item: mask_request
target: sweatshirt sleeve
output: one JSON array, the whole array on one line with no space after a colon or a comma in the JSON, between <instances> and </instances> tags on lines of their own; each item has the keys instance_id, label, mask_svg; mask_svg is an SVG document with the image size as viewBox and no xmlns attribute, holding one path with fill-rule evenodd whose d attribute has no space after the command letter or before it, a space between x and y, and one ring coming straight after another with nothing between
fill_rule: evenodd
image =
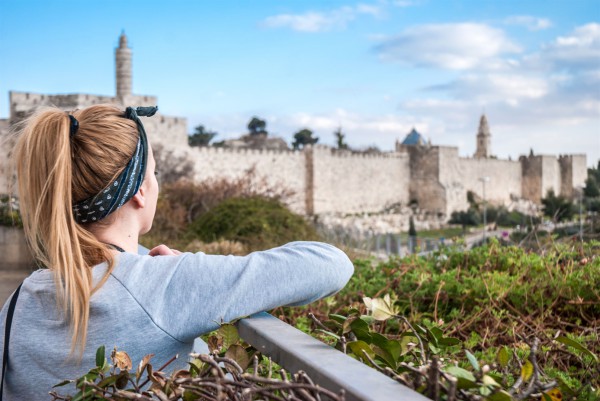
<instances>
[{"instance_id":1,"label":"sweatshirt sleeve","mask_svg":"<svg viewBox=\"0 0 600 401\"><path fill-rule=\"evenodd\" d=\"M221 323L277 307L302 305L333 294L344 287L353 273L353 264L342 251L328 244L312 242L294 242L268 251L254 252L244 257L185 253L178 256L129 256L136 259L132 264L126 263L113 271L113 276L122 283L154 322L163 330L181 342L189 342L199 335L216 329Z\"/></svg>"}]
</instances>

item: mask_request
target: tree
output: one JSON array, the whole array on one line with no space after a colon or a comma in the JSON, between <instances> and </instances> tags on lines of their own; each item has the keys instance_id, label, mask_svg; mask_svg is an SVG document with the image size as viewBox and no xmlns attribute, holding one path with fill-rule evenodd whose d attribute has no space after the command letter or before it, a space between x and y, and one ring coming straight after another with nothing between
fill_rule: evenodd
<instances>
[{"instance_id":1,"label":"tree","mask_svg":"<svg viewBox=\"0 0 600 401\"><path fill-rule=\"evenodd\" d=\"M266 121L254 116L250 121L247 126L250 135L260 135L262 134L267 135L268 133L266 130Z\"/></svg>"},{"instance_id":2,"label":"tree","mask_svg":"<svg viewBox=\"0 0 600 401\"><path fill-rule=\"evenodd\" d=\"M545 216L550 217L553 221L558 222L565 220L570 220L575 213L575 208L572 202L562 196L556 196L553 190L549 189L546 197L541 200L543 207L543 211Z\"/></svg>"},{"instance_id":3,"label":"tree","mask_svg":"<svg viewBox=\"0 0 600 401\"><path fill-rule=\"evenodd\" d=\"M415 226L413 216L410 216L409 221L409 226L408 235L411 237L415 237L417 236L417 232Z\"/></svg>"},{"instance_id":4,"label":"tree","mask_svg":"<svg viewBox=\"0 0 600 401\"><path fill-rule=\"evenodd\" d=\"M600 195L600 189L598 183L595 178L591 175L589 175L586 181L586 184L583 190L583 193L586 198L592 198L599 197Z\"/></svg>"},{"instance_id":5,"label":"tree","mask_svg":"<svg viewBox=\"0 0 600 401\"><path fill-rule=\"evenodd\" d=\"M471 208L466 211L456 211L451 214L451 218L449 221L450 224L461 224L464 234L466 231L466 226L477 226L480 222L480 217L478 212L475 209Z\"/></svg>"},{"instance_id":6,"label":"tree","mask_svg":"<svg viewBox=\"0 0 600 401\"><path fill-rule=\"evenodd\" d=\"M200 147L204 146L208 146L210 142L218 133L211 131L207 131L203 125L198 125L195 129L194 133L188 137L188 142L190 146L196 146Z\"/></svg>"},{"instance_id":7,"label":"tree","mask_svg":"<svg viewBox=\"0 0 600 401\"><path fill-rule=\"evenodd\" d=\"M587 168L588 177L586 180L586 184L584 188L583 193L586 198L593 198L600 197L600 160L598 163L598 168Z\"/></svg>"},{"instance_id":8,"label":"tree","mask_svg":"<svg viewBox=\"0 0 600 401\"><path fill-rule=\"evenodd\" d=\"M475 198L475 193L472 191L468 190L467 193L467 201L472 208L478 208L478 205Z\"/></svg>"},{"instance_id":9,"label":"tree","mask_svg":"<svg viewBox=\"0 0 600 401\"><path fill-rule=\"evenodd\" d=\"M336 138L337 146L338 149L349 149L348 145L344 140L345 136L342 132L341 127L339 127L335 132L334 130L334 134Z\"/></svg>"},{"instance_id":10,"label":"tree","mask_svg":"<svg viewBox=\"0 0 600 401\"><path fill-rule=\"evenodd\" d=\"M303 129L299 131L294 135L294 141L292 145L295 150L302 148L307 145L311 145L317 143L319 139L318 137L313 137L313 132L308 129Z\"/></svg>"}]
</instances>

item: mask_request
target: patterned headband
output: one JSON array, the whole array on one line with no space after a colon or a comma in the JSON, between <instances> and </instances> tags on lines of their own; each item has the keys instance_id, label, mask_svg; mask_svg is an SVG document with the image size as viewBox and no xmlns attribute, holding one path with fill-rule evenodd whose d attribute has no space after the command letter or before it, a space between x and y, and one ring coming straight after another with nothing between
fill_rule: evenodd
<instances>
[{"instance_id":1,"label":"patterned headband","mask_svg":"<svg viewBox=\"0 0 600 401\"><path fill-rule=\"evenodd\" d=\"M157 111L159 107L136 107L138 108L127 107L124 117L135 121L139 132L139 136L135 152L123 171L119 176L98 194L85 200L73 205L73 213L76 222L80 224L95 222L101 220L119 208L133 197L138 191L143 181L145 176L148 154L148 143L146 133L142 123L138 116L153 116Z\"/></svg>"}]
</instances>

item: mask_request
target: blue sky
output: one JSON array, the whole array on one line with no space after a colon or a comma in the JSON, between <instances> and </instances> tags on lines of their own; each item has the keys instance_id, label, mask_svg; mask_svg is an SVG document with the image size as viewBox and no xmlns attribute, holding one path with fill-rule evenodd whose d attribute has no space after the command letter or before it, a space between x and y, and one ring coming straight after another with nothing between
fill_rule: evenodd
<instances>
[{"instance_id":1,"label":"blue sky","mask_svg":"<svg viewBox=\"0 0 600 401\"><path fill-rule=\"evenodd\" d=\"M295 131L310 127L324 144L333 144L333 131L340 125L350 145L358 148L373 145L387 151L414 126L435 144L459 146L461 155L471 155L475 149L475 136L480 115L486 112L492 130L492 152L502 158L528 153L530 148L544 154L587 153L590 166L600 158L600 2L591 0L551 1L462 1L454 0L274 1L58 1L0 0L0 118L8 115L8 90L48 93L71 93L114 94L114 52L120 32L125 29L133 55L133 93L156 95L163 114L188 117L189 132L199 123L219 133L217 140L240 136L253 114L267 120L267 130L290 141Z\"/></svg>"}]
</instances>

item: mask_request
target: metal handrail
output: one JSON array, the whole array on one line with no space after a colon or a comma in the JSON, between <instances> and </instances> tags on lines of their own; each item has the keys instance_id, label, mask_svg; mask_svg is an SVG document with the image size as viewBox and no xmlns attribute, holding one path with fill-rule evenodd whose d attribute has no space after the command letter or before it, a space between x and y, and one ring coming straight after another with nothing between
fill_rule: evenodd
<instances>
[{"instance_id":1,"label":"metal handrail","mask_svg":"<svg viewBox=\"0 0 600 401\"><path fill-rule=\"evenodd\" d=\"M385 375L266 313L266 311L241 320L236 323L241 337L260 351L291 372L304 371L315 383L336 393L341 389L345 390L346 400L351 401L413 401L425 401L429 399Z\"/></svg>"}]
</instances>

